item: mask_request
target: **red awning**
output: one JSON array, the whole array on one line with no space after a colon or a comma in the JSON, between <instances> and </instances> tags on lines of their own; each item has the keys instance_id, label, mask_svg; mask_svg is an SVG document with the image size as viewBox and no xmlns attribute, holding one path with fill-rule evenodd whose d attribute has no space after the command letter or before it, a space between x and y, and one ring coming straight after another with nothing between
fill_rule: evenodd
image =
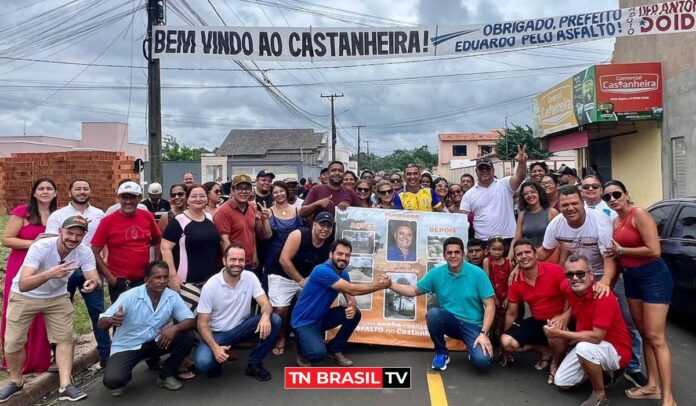
<instances>
[{"instance_id":1,"label":"red awning","mask_svg":"<svg viewBox=\"0 0 696 406\"><path fill-rule=\"evenodd\" d=\"M588 146L588 131L584 130L556 136L547 137L548 149L549 152L555 152L583 148Z\"/></svg>"}]
</instances>

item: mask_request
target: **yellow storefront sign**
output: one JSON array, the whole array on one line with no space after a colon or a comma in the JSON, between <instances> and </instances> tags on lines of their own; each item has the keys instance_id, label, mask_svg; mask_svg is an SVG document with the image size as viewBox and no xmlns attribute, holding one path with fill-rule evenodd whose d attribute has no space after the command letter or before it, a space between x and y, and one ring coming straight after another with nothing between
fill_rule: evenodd
<instances>
[{"instance_id":1,"label":"yellow storefront sign","mask_svg":"<svg viewBox=\"0 0 696 406\"><path fill-rule=\"evenodd\" d=\"M574 112L573 97L573 78L571 77L542 93L538 97L540 120L540 128L543 135L546 135L579 126Z\"/></svg>"}]
</instances>

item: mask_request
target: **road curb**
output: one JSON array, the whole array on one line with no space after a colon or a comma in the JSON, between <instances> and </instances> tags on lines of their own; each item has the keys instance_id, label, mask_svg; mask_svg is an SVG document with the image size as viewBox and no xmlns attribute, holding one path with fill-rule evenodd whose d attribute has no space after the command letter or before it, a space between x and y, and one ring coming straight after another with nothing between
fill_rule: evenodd
<instances>
[{"instance_id":1,"label":"road curb","mask_svg":"<svg viewBox=\"0 0 696 406\"><path fill-rule=\"evenodd\" d=\"M32 404L39 400L46 395L58 389L59 383L58 373L57 372L45 372L26 382L22 394L14 397L5 404L9 406L24 406ZM72 374L76 375L98 362L99 362L99 356L96 348L76 356L73 363Z\"/></svg>"}]
</instances>

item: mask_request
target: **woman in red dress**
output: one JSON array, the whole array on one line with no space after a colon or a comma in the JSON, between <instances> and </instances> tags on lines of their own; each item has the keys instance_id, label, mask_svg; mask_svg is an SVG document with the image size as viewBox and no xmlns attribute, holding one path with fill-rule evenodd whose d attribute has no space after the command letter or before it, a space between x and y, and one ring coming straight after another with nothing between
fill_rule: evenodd
<instances>
[{"instance_id":1,"label":"woman in red dress","mask_svg":"<svg viewBox=\"0 0 696 406\"><path fill-rule=\"evenodd\" d=\"M55 182L49 178L39 178L33 184L29 205L21 205L12 210L4 231L2 243L4 247L12 249L7 261L2 306L2 318L0 328L0 337L3 343L3 356L2 369L8 369L4 357L4 340L6 324L5 317L13 278L18 274L29 247L36 240L46 237L44 233L47 219L51 213L57 209L57 197ZM51 350L43 317L40 313L35 318L28 332L27 341L25 348L26 358L22 370L24 374L34 372L44 372L49 368L51 361Z\"/></svg>"}]
</instances>

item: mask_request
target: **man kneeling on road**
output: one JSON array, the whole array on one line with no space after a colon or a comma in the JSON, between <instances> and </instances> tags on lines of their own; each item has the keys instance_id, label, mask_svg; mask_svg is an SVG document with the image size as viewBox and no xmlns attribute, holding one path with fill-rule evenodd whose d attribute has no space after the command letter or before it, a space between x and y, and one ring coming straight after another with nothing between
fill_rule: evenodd
<instances>
[{"instance_id":1,"label":"man kneeling on road","mask_svg":"<svg viewBox=\"0 0 696 406\"><path fill-rule=\"evenodd\" d=\"M594 275L587 258L582 255L570 255L565 263L565 275L569 283L564 285L564 291L576 324L576 331L567 331L553 325L544 326L544 330L550 342L556 340L567 345L570 341L578 343L568 353L556 372L554 384L563 389L569 389L581 383L588 377L592 385L592 395L580 406L605 406L609 403L605 388L603 372L610 374L613 382L621 374L618 370L625 368L631 360L631 339L616 296L612 293L599 299L595 298L594 289Z\"/></svg>"},{"instance_id":2,"label":"man kneeling on road","mask_svg":"<svg viewBox=\"0 0 696 406\"><path fill-rule=\"evenodd\" d=\"M348 340L362 318L354 296L367 294L387 288L391 285L391 280L383 278L372 283L352 284L347 270L352 250L352 244L347 239L338 239L332 243L328 261L314 268L307 281L292 314L291 325L295 330L297 341L297 363L304 368L320 362L326 357L339 366L346 367L352 366L353 362L342 354ZM339 325L342 325L336 335L327 345L324 341L324 332ZM330 307L337 297L339 292L345 296L347 306Z\"/></svg>"},{"instance_id":3,"label":"man kneeling on road","mask_svg":"<svg viewBox=\"0 0 696 406\"><path fill-rule=\"evenodd\" d=\"M7 312L7 326L5 334L5 354L11 379L0 391L0 402L4 402L23 391L22 367L25 359L24 347L27 339L27 332L37 313L43 313L49 341L56 344L56 359L59 375L59 400L77 401L88 396L71 383L71 373L73 362L73 318L74 310L67 291L67 283L72 272L81 268L86 279L81 290L87 294L102 285L96 269L94 257L90 249L80 244L88 229L88 221L82 216L73 216L66 219L59 230L59 236L40 239L30 246L19 273L12 281Z\"/></svg>"},{"instance_id":4,"label":"man kneeling on road","mask_svg":"<svg viewBox=\"0 0 696 406\"><path fill-rule=\"evenodd\" d=\"M518 279L513 282L508 291L508 304L505 316L504 333L501 337L501 346L504 351L515 352L537 351L541 353L541 358L534 367L538 370L542 370L550 366L549 384L553 384L553 378L566 348L564 345L554 348L549 348L549 343L543 328L546 324L559 322L564 319L562 314L565 310L566 299L562 289L565 279L563 268L555 264L536 261L536 250L532 242L526 239L520 239L513 245L513 252L521 271ZM530 306L532 316L516 322L519 314L519 309L524 306L525 302ZM559 324L561 328L567 327Z\"/></svg>"},{"instance_id":5,"label":"man kneeling on road","mask_svg":"<svg viewBox=\"0 0 696 406\"><path fill-rule=\"evenodd\" d=\"M172 353L161 366L157 380L157 385L173 391L181 389L182 385L176 377L179 365L190 352L193 344L193 334L192 329L195 325L195 317L178 293L168 288L169 276L169 267L164 261L154 261L149 263L145 271L144 284L125 292L100 316L98 327L104 331L112 327L117 327L112 340L111 355L107 363L103 379L104 386L111 390L113 396L120 396L126 393L126 386L132 377L132 370L140 361L158 357L167 353ZM178 324L169 325L173 318Z\"/></svg>"},{"instance_id":6,"label":"man kneeling on road","mask_svg":"<svg viewBox=\"0 0 696 406\"><path fill-rule=\"evenodd\" d=\"M437 295L440 307L431 308L426 315L428 330L435 347L436 354L431 366L434 370L445 370L450 360L445 341L445 334L452 338L463 340L467 346L470 360L477 369L482 370L490 365L492 354L492 345L489 338L489 333L496 311L494 290L488 277L482 269L464 261L464 243L459 237L448 237L443 244L444 257L447 263L435 267L420 280L416 286L408 285L392 284L391 289L399 295L411 297L427 293L433 293ZM383 274L380 278L387 278Z\"/></svg>"},{"instance_id":7,"label":"man kneeling on road","mask_svg":"<svg viewBox=\"0 0 696 406\"><path fill-rule=\"evenodd\" d=\"M261 340L250 354L245 374L261 381L271 380L271 373L263 367L262 362L276 342L280 329L281 320L279 315L272 312L272 307L254 272L244 270L246 253L243 246L232 242L225 250L223 257L224 269L209 279L202 288L198 308L198 330L203 340L195 352L195 366L198 371L206 373L211 377L220 376L223 362L228 359L230 346L255 339L257 334ZM261 308L263 314L252 316L250 304L252 297Z\"/></svg>"}]
</instances>

